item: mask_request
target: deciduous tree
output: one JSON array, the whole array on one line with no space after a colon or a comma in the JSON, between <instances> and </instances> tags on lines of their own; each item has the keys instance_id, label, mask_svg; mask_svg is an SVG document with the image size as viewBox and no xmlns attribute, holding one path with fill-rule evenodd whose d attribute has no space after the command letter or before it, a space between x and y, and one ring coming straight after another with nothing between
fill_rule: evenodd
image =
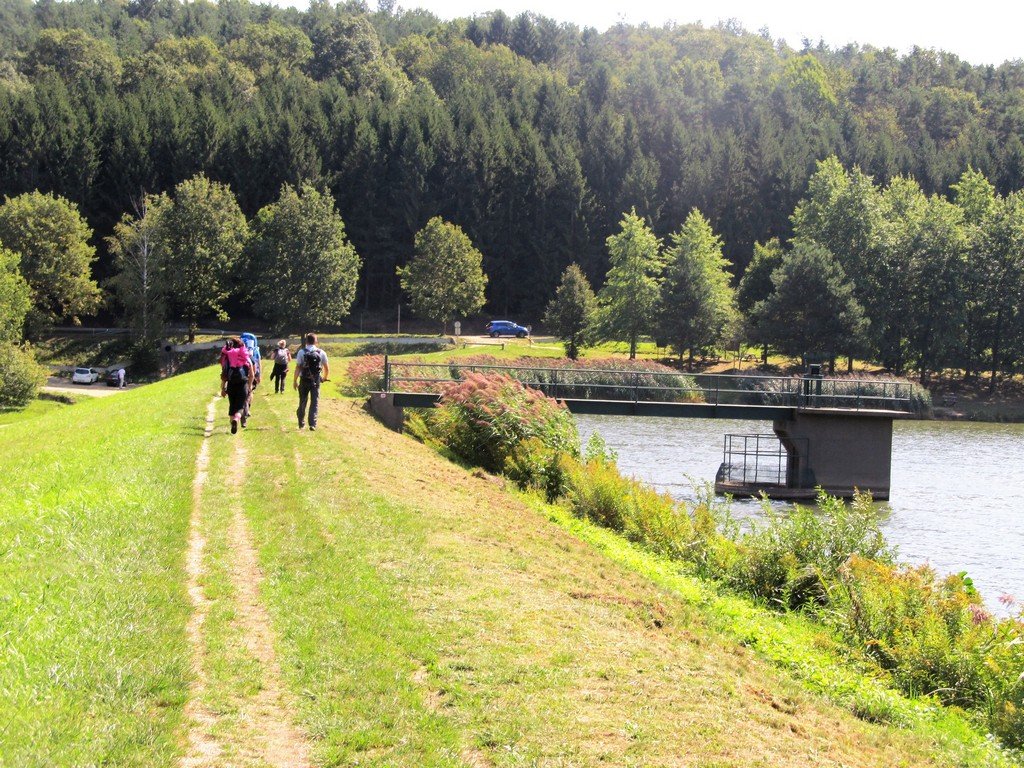
<instances>
[{"instance_id":1,"label":"deciduous tree","mask_svg":"<svg viewBox=\"0 0 1024 768\"><path fill-rule=\"evenodd\" d=\"M29 295L30 288L18 270L19 258L17 254L0 246L0 344L9 344L21 342L26 316L31 306Z\"/></svg>"},{"instance_id":2,"label":"deciduous tree","mask_svg":"<svg viewBox=\"0 0 1024 768\"><path fill-rule=\"evenodd\" d=\"M443 332L447 333L447 322L458 316L464 316L478 311L484 305L487 277L482 270L483 256L473 245L461 228L434 216L415 236L414 255L407 265L397 269L402 289L408 294L413 311L418 315L442 323Z\"/></svg>"},{"instance_id":3,"label":"deciduous tree","mask_svg":"<svg viewBox=\"0 0 1024 768\"><path fill-rule=\"evenodd\" d=\"M229 186L208 179L205 175L200 174L177 185L174 190L173 203L162 212L157 233L158 247L164 249L168 296L172 307L187 324L190 341L194 341L199 319L208 315L227 320L224 302L236 289L231 283L234 267L250 234L247 223Z\"/></svg>"},{"instance_id":4,"label":"deciduous tree","mask_svg":"<svg viewBox=\"0 0 1024 768\"><path fill-rule=\"evenodd\" d=\"M152 341L160 336L165 318L168 276L164 268L163 249L159 246L160 216L171 205L167 195L146 195L134 205L134 215L126 213L114 228L114 234L107 238L108 249L113 257L117 272L110 282L138 339L144 342Z\"/></svg>"},{"instance_id":5,"label":"deciduous tree","mask_svg":"<svg viewBox=\"0 0 1024 768\"><path fill-rule=\"evenodd\" d=\"M926 382L933 371L961 362L962 334L965 324L965 294L968 284L968 242L963 224L963 213L958 207L940 196L931 196L924 207L918 230L912 244L909 262L911 273L911 292L906 303L911 321L909 336L909 351L917 365L922 382Z\"/></svg>"},{"instance_id":6,"label":"deciduous tree","mask_svg":"<svg viewBox=\"0 0 1024 768\"><path fill-rule=\"evenodd\" d=\"M0 244L20 255L19 270L31 288L32 308L29 319L30 330L34 333L51 323L62 320L78 323L80 316L93 314L99 305L100 291L91 276L91 267L95 257L95 249L88 243L93 233L74 204L61 197L36 191L9 198L0 206Z\"/></svg>"},{"instance_id":7,"label":"deciduous tree","mask_svg":"<svg viewBox=\"0 0 1024 768\"><path fill-rule=\"evenodd\" d=\"M285 184L277 201L261 209L253 222L252 234L245 262L249 293L255 311L281 329L289 327L309 328L338 323L347 315L354 301L360 258L346 236L344 222L335 209L333 198L306 184L298 189Z\"/></svg>"}]
</instances>

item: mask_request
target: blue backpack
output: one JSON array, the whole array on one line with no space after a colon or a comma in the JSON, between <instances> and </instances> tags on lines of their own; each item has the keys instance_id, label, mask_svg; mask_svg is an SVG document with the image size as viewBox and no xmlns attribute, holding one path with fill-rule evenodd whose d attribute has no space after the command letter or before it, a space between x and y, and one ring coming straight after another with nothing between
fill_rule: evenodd
<instances>
[{"instance_id":1,"label":"blue backpack","mask_svg":"<svg viewBox=\"0 0 1024 768\"><path fill-rule=\"evenodd\" d=\"M260 378L261 370L261 358L257 336L251 333L247 332L240 334L240 338L248 352L253 363L254 375L257 380Z\"/></svg>"}]
</instances>

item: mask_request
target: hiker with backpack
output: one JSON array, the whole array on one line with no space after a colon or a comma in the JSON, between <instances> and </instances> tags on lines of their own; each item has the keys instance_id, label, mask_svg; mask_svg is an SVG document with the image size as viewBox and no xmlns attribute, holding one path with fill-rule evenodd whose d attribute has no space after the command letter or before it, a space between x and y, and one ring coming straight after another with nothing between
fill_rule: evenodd
<instances>
[{"instance_id":1,"label":"hiker with backpack","mask_svg":"<svg viewBox=\"0 0 1024 768\"><path fill-rule=\"evenodd\" d=\"M245 332L239 336L249 356L251 363L253 378L250 388L245 407L245 418L247 419L251 414L252 393L261 381L261 356L257 337L253 333Z\"/></svg>"},{"instance_id":2,"label":"hiker with backpack","mask_svg":"<svg viewBox=\"0 0 1024 768\"><path fill-rule=\"evenodd\" d=\"M275 389L275 393L284 393L288 367L291 360L291 355L286 340L282 339L277 343L277 348L273 350L272 357L274 364L272 375L272 379Z\"/></svg>"},{"instance_id":3,"label":"hiker with backpack","mask_svg":"<svg viewBox=\"0 0 1024 768\"><path fill-rule=\"evenodd\" d=\"M293 388L299 391L299 405L297 410L298 428L303 429L305 422L307 399L309 403L308 423L311 431L316 430L318 415L319 388L321 383L329 379L329 365L326 353L316 346L317 338L315 333L307 333L304 338L305 344L295 355L295 370L293 380Z\"/></svg>"},{"instance_id":4,"label":"hiker with backpack","mask_svg":"<svg viewBox=\"0 0 1024 768\"><path fill-rule=\"evenodd\" d=\"M249 354L240 338L232 336L221 352L221 397L227 397L232 435L237 432L239 424L245 428L247 416L246 406L254 379L254 368Z\"/></svg>"}]
</instances>

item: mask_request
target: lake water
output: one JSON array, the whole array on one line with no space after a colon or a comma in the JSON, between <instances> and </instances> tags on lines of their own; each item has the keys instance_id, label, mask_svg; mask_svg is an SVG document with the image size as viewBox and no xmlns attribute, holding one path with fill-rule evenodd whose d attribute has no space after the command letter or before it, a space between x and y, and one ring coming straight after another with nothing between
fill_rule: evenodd
<instances>
[{"instance_id":1,"label":"lake water","mask_svg":"<svg viewBox=\"0 0 1024 768\"><path fill-rule=\"evenodd\" d=\"M996 598L1008 592L1024 602L1024 425L1014 425L929 421L896 421L894 428L890 501L878 504L887 541L898 546L901 561L917 563L928 562L941 574L966 570L992 609L1003 612ZM772 433L770 422L576 415L575 419L584 444L595 430L618 454L619 469L681 500L695 500L694 484L712 483L721 460L724 433ZM757 501L735 500L733 510L737 517L759 513Z\"/></svg>"}]
</instances>

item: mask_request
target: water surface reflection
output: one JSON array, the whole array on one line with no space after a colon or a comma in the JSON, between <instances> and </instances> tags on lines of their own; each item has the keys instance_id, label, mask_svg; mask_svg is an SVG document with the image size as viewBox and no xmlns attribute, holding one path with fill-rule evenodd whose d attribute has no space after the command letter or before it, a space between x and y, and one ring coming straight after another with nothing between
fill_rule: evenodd
<instances>
[{"instance_id":1,"label":"water surface reflection","mask_svg":"<svg viewBox=\"0 0 1024 768\"><path fill-rule=\"evenodd\" d=\"M1024 426L959 422L903 421L894 425L892 483L889 503L879 505L887 540L897 545L903 561L928 562L940 573L967 571L992 608L998 609L996 598L1006 592L1024 598ZM577 415L576 421L584 443L595 430L618 452L620 469L678 498L691 501L696 498L695 484L711 483L722 460L722 436L726 433L770 433L770 422ZM759 513L756 501L736 500L733 507L738 518Z\"/></svg>"}]
</instances>

